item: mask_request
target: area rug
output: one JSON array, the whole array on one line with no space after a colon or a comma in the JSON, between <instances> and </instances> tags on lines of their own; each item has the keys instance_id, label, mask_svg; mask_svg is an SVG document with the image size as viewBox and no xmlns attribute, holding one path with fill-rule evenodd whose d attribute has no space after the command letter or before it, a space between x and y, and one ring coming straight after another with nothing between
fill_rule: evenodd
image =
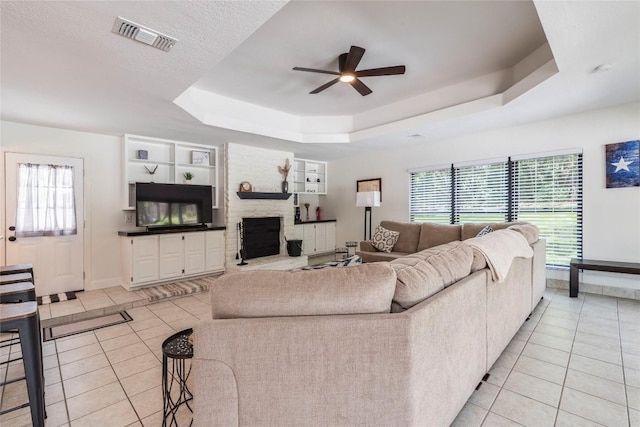
<instances>
[{"instance_id":1,"label":"area rug","mask_svg":"<svg viewBox=\"0 0 640 427\"><path fill-rule=\"evenodd\" d=\"M44 305L64 301L76 299L76 292L65 292L63 293L59 293L45 296L37 297L37 301L38 305Z\"/></svg>"},{"instance_id":2,"label":"area rug","mask_svg":"<svg viewBox=\"0 0 640 427\"><path fill-rule=\"evenodd\" d=\"M153 301L202 292L207 292L211 283L220 276L211 276L202 278L177 282L155 286L145 288L135 291L140 297Z\"/></svg>"},{"instance_id":3,"label":"area rug","mask_svg":"<svg viewBox=\"0 0 640 427\"><path fill-rule=\"evenodd\" d=\"M117 313L98 317L81 321L57 326L43 328L43 341L48 341L93 330L127 322L132 320L131 316L125 311Z\"/></svg>"}]
</instances>

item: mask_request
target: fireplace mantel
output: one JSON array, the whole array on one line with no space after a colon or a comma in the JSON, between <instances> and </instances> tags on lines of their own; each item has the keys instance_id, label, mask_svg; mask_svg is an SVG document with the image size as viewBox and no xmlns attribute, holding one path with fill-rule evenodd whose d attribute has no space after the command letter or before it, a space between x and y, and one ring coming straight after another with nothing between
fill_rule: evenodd
<instances>
[{"instance_id":1,"label":"fireplace mantel","mask_svg":"<svg viewBox=\"0 0 640 427\"><path fill-rule=\"evenodd\" d=\"M236 193L240 199L247 199L280 200L285 200L289 199L292 193L263 192L236 192Z\"/></svg>"}]
</instances>

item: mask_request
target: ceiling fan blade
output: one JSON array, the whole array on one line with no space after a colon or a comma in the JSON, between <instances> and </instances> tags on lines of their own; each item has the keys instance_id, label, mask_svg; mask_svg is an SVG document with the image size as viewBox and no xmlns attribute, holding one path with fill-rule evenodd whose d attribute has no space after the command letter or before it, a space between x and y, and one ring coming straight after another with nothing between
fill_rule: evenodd
<instances>
[{"instance_id":1,"label":"ceiling fan blade","mask_svg":"<svg viewBox=\"0 0 640 427\"><path fill-rule=\"evenodd\" d=\"M344 67L342 71L345 72L349 72L353 73L363 56L365 49L357 46L351 46L350 50L346 58Z\"/></svg>"},{"instance_id":2,"label":"ceiling fan blade","mask_svg":"<svg viewBox=\"0 0 640 427\"><path fill-rule=\"evenodd\" d=\"M332 71L315 69L299 67L293 67L293 70L300 71L311 72L327 74L336 75L340 75L340 73Z\"/></svg>"},{"instance_id":3,"label":"ceiling fan blade","mask_svg":"<svg viewBox=\"0 0 640 427\"><path fill-rule=\"evenodd\" d=\"M346 59L348 55L347 53L344 53L340 55L338 59L339 59L339 70L341 74L343 72L346 61Z\"/></svg>"},{"instance_id":4,"label":"ceiling fan blade","mask_svg":"<svg viewBox=\"0 0 640 427\"><path fill-rule=\"evenodd\" d=\"M372 91L372 90L358 79L354 79L350 84L363 96L365 96L373 92Z\"/></svg>"},{"instance_id":5,"label":"ceiling fan blade","mask_svg":"<svg viewBox=\"0 0 640 427\"><path fill-rule=\"evenodd\" d=\"M401 66L396 66L377 68L358 71L354 74L358 77L378 76L389 75L393 75L404 74L406 69L404 65L399 65Z\"/></svg>"},{"instance_id":6,"label":"ceiling fan blade","mask_svg":"<svg viewBox=\"0 0 640 427\"><path fill-rule=\"evenodd\" d=\"M339 81L339 78L337 78L325 84L310 92L310 94L316 94L330 87L335 84Z\"/></svg>"}]
</instances>

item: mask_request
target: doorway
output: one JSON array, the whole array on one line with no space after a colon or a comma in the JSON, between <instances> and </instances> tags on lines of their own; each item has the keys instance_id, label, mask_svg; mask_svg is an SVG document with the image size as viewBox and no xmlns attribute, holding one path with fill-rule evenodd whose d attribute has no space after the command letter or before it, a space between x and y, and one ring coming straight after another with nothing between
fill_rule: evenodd
<instances>
[{"instance_id":1,"label":"doorway","mask_svg":"<svg viewBox=\"0 0 640 427\"><path fill-rule=\"evenodd\" d=\"M28 263L33 265L36 294L42 296L84 289L84 240L83 159L15 153L5 153L5 208L6 212L5 255L7 265Z\"/></svg>"}]
</instances>

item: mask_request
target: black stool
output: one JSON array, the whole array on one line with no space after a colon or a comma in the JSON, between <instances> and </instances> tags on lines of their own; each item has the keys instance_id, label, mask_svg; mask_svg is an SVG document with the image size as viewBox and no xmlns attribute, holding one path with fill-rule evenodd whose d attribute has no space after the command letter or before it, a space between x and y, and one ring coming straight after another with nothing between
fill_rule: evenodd
<instances>
[{"instance_id":1,"label":"black stool","mask_svg":"<svg viewBox=\"0 0 640 427\"><path fill-rule=\"evenodd\" d=\"M33 276L33 268L31 264L13 264L15 265L0 266L0 276L9 275L9 274L28 273Z\"/></svg>"},{"instance_id":2,"label":"black stool","mask_svg":"<svg viewBox=\"0 0 640 427\"><path fill-rule=\"evenodd\" d=\"M14 283L27 282L33 282L33 277L31 273L15 273L13 274L0 275L0 286Z\"/></svg>"},{"instance_id":3,"label":"black stool","mask_svg":"<svg viewBox=\"0 0 640 427\"><path fill-rule=\"evenodd\" d=\"M23 407L30 406L33 427L44 427L45 413L44 388L40 326L37 302L33 301L0 305L0 332L18 331L22 352L29 402L10 409L1 411L0 415Z\"/></svg>"},{"instance_id":4,"label":"black stool","mask_svg":"<svg viewBox=\"0 0 640 427\"><path fill-rule=\"evenodd\" d=\"M0 303L12 303L32 301L36 301L35 287L32 282L18 282L4 285L0 285Z\"/></svg>"}]
</instances>

